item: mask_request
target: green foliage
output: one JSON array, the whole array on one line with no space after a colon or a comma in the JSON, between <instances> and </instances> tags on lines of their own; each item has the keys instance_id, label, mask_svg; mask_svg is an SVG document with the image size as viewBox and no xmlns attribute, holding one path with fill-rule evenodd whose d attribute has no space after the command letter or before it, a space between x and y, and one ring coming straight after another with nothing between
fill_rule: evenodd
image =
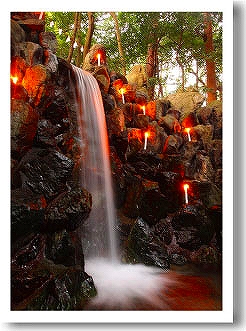
<instances>
[{"instance_id":1,"label":"green foliage","mask_svg":"<svg viewBox=\"0 0 246 331\"><path fill-rule=\"evenodd\" d=\"M158 69L156 75L149 82L151 85L158 82L163 82L164 77L173 67L181 64L186 74L194 71L194 60L198 65L198 72L200 81L204 81L206 55L204 37L204 26L203 13L199 12L118 12L117 15L119 26L121 33L121 40L125 58L126 71L128 72L133 65L138 64L146 64L148 45L152 43L158 45ZM93 35L92 44L96 43L100 43L104 45L106 49L108 66L110 70L120 71L122 65L117 43L113 18L111 17L110 13L100 12L93 13L95 20L95 27ZM58 57L67 58L70 44L67 40L68 36L72 37L75 12L48 12L46 15L46 30L54 32L58 41ZM222 72L222 13L211 13L213 26L214 52L210 55L216 64L216 75L219 82ZM76 36L76 40L78 47L74 49L72 61L77 64L76 60L79 56L85 42L86 33L88 28L88 17L86 12L80 13L81 23ZM49 25L53 20L54 26ZM62 29L62 33L59 34L60 29ZM165 72L161 69L165 67Z\"/></svg>"}]
</instances>

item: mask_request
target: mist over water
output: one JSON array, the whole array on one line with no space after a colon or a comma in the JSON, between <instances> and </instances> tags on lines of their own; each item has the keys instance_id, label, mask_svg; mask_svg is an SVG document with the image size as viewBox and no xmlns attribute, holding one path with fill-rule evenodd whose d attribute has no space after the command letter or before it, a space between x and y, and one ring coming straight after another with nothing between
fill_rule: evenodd
<instances>
[{"instance_id":1,"label":"mist over water","mask_svg":"<svg viewBox=\"0 0 246 331\"><path fill-rule=\"evenodd\" d=\"M161 310L168 309L169 306L163 295L162 291L166 286L175 283L168 274L164 274L162 270L158 268L139 264L130 264L112 263L111 261L104 259L93 259L86 262L86 270L93 278L98 292L97 296L91 300L88 309L113 310L135 310L144 309Z\"/></svg>"}]
</instances>

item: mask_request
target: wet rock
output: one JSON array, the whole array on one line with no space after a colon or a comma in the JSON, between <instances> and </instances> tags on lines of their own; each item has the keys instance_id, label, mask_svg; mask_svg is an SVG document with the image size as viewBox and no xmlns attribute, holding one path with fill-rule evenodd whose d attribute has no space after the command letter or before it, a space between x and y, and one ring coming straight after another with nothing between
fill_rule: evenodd
<instances>
[{"instance_id":1,"label":"wet rock","mask_svg":"<svg viewBox=\"0 0 246 331\"><path fill-rule=\"evenodd\" d=\"M212 164L208 155L204 155L204 154L200 152L201 153L197 153L196 158L196 171L193 178L201 181L209 181L213 182L214 178L214 170Z\"/></svg>"},{"instance_id":2,"label":"wet rock","mask_svg":"<svg viewBox=\"0 0 246 331\"><path fill-rule=\"evenodd\" d=\"M164 154L162 164L163 170L178 173L182 176L184 176L185 172L183 157L181 154L174 154L172 155L168 154Z\"/></svg>"},{"instance_id":3,"label":"wet rock","mask_svg":"<svg viewBox=\"0 0 246 331\"><path fill-rule=\"evenodd\" d=\"M135 100L136 104L145 105L147 102L148 97L147 90L144 88L138 88L136 89L136 93Z\"/></svg>"},{"instance_id":4,"label":"wet rock","mask_svg":"<svg viewBox=\"0 0 246 331\"><path fill-rule=\"evenodd\" d=\"M222 103L219 101L215 101L211 103L210 102L209 107L211 107L213 112L212 115L212 122L214 126L214 139L222 139L223 118L222 107Z\"/></svg>"},{"instance_id":5,"label":"wet rock","mask_svg":"<svg viewBox=\"0 0 246 331\"><path fill-rule=\"evenodd\" d=\"M44 52L44 64L51 73L55 73L58 69L58 61L56 55L52 53L49 49L45 49Z\"/></svg>"},{"instance_id":6,"label":"wet rock","mask_svg":"<svg viewBox=\"0 0 246 331\"><path fill-rule=\"evenodd\" d=\"M47 238L45 250L45 255L48 259L53 261L56 264L62 264L65 266L71 266L76 264L75 257L75 248L73 245L71 238L69 234L66 230L47 235ZM82 254L83 256L83 252L81 252Z\"/></svg>"},{"instance_id":7,"label":"wet rock","mask_svg":"<svg viewBox=\"0 0 246 331\"><path fill-rule=\"evenodd\" d=\"M53 53L55 54L57 50L58 45L56 37L54 33L45 31L47 32L44 32L40 33L39 38L39 43L43 48L48 49Z\"/></svg>"},{"instance_id":8,"label":"wet rock","mask_svg":"<svg viewBox=\"0 0 246 331\"><path fill-rule=\"evenodd\" d=\"M11 21L11 49L14 50L16 44L21 43L25 41L25 32L22 28L16 21L12 20ZM15 55L17 55L12 53L13 57Z\"/></svg>"},{"instance_id":9,"label":"wet rock","mask_svg":"<svg viewBox=\"0 0 246 331\"><path fill-rule=\"evenodd\" d=\"M23 42L25 41L25 32L16 21L12 20L11 21L11 44L10 42L11 48L11 56L15 56L19 55L20 51L18 45Z\"/></svg>"},{"instance_id":10,"label":"wet rock","mask_svg":"<svg viewBox=\"0 0 246 331\"><path fill-rule=\"evenodd\" d=\"M200 142L188 142L185 147L183 158L184 174L186 178L194 179L196 173L199 171L198 168L197 154L202 152L200 152L200 150L201 147Z\"/></svg>"},{"instance_id":11,"label":"wet rock","mask_svg":"<svg viewBox=\"0 0 246 331\"><path fill-rule=\"evenodd\" d=\"M212 108L208 107L202 107L198 109L196 113L197 113L198 119L200 124L207 125L212 124Z\"/></svg>"},{"instance_id":12,"label":"wet rock","mask_svg":"<svg viewBox=\"0 0 246 331\"><path fill-rule=\"evenodd\" d=\"M114 146L116 148L117 152L118 155L121 161L124 162L126 161L126 154L128 146L128 138L127 131L123 131L120 135L115 135L113 134L110 138L110 145Z\"/></svg>"},{"instance_id":13,"label":"wet rock","mask_svg":"<svg viewBox=\"0 0 246 331\"><path fill-rule=\"evenodd\" d=\"M191 111L193 112L181 112L180 121L182 127L185 128L190 128L195 126L199 124L197 117L195 112Z\"/></svg>"},{"instance_id":14,"label":"wet rock","mask_svg":"<svg viewBox=\"0 0 246 331\"><path fill-rule=\"evenodd\" d=\"M146 105L146 115L148 115L152 120L156 119L156 102L154 101L149 101Z\"/></svg>"},{"instance_id":15,"label":"wet rock","mask_svg":"<svg viewBox=\"0 0 246 331\"><path fill-rule=\"evenodd\" d=\"M176 239L178 245L183 248L193 251L199 248L201 245L209 243L214 233L214 227L211 221L207 215L205 209L202 205L198 203L189 204L180 209L172 219L172 225Z\"/></svg>"},{"instance_id":16,"label":"wet rock","mask_svg":"<svg viewBox=\"0 0 246 331\"><path fill-rule=\"evenodd\" d=\"M139 204L139 213L140 217L143 217L148 223L148 224L152 225L156 224L159 220L167 216L168 208L169 205L168 202L169 201L167 197L159 191L159 186L158 189L148 189L144 194ZM145 181L144 184L146 183Z\"/></svg>"},{"instance_id":17,"label":"wet rock","mask_svg":"<svg viewBox=\"0 0 246 331\"><path fill-rule=\"evenodd\" d=\"M46 83L50 76L50 75L46 67L40 64L31 67L27 69L24 77L22 83L28 94L31 100L34 104L36 106L40 103L41 99L44 95L46 87Z\"/></svg>"},{"instance_id":18,"label":"wet rock","mask_svg":"<svg viewBox=\"0 0 246 331\"><path fill-rule=\"evenodd\" d=\"M223 161L222 149L223 145L222 140L213 140L211 143L211 148L209 152L210 159L214 169L222 168L222 159Z\"/></svg>"},{"instance_id":19,"label":"wet rock","mask_svg":"<svg viewBox=\"0 0 246 331\"><path fill-rule=\"evenodd\" d=\"M56 142L55 135L56 129L49 120L45 119L43 119L38 122L38 126L36 138L36 143L39 147L43 147L47 146L50 147L54 147L56 146Z\"/></svg>"},{"instance_id":20,"label":"wet rock","mask_svg":"<svg viewBox=\"0 0 246 331\"><path fill-rule=\"evenodd\" d=\"M142 130L140 129L133 128L129 128L128 130L127 128L128 140L128 145L129 147L127 152L129 152L126 154L130 155L134 154L141 150L143 150L144 146L144 134Z\"/></svg>"},{"instance_id":21,"label":"wet rock","mask_svg":"<svg viewBox=\"0 0 246 331\"><path fill-rule=\"evenodd\" d=\"M26 310L52 310L56 311L65 310L81 310L89 299L90 298L96 296L96 289L93 281L91 277L86 273L82 271L78 270L69 269L64 273L59 276L59 277L51 279L47 285L33 298L29 302L26 306Z\"/></svg>"},{"instance_id":22,"label":"wet rock","mask_svg":"<svg viewBox=\"0 0 246 331\"><path fill-rule=\"evenodd\" d=\"M162 127L160 127L156 121L153 121L149 123L147 130L149 134L147 146L147 150L150 150L157 153L162 153L163 147L167 139L167 135L165 131Z\"/></svg>"},{"instance_id":23,"label":"wet rock","mask_svg":"<svg viewBox=\"0 0 246 331\"><path fill-rule=\"evenodd\" d=\"M36 194L27 188L20 188L11 191L11 239L14 243L20 237L27 236L32 233L38 233L41 229L44 219L45 211L47 204L45 197L41 194Z\"/></svg>"},{"instance_id":24,"label":"wet rock","mask_svg":"<svg viewBox=\"0 0 246 331\"><path fill-rule=\"evenodd\" d=\"M96 79L98 83L100 90L102 90L106 93L108 93L109 88L110 84L110 78L108 72L106 68L101 66L102 67L95 67L97 68L93 71L93 75Z\"/></svg>"},{"instance_id":25,"label":"wet rock","mask_svg":"<svg viewBox=\"0 0 246 331\"><path fill-rule=\"evenodd\" d=\"M161 193L165 195L168 199L167 204L167 208L169 212L173 212L175 211L181 206L183 198L182 195L183 194L182 189L182 177L179 173L171 172L167 172L159 171L156 176L156 180L158 181Z\"/></svg>"},{"instance_id":26,"label":"wet rock","mask_svg":"<svg viewBox=\"0 0 246 331\"><path fill-rule=\"evenodd\" d=\"M62 193L56 198L50 202L47 208L45 215L45 219L44 230L48 232L54 232L59 231L65 229L68 231L73 231L81 225L89 215L91 209L92 203L91 194L85 190L81 189L74 190Z\"/></svg>"},{"instance_id":27,"label":"wet rock","mask_svg":"<svg viewBox=\"0 0 246 331\"><path fill-rule=\"evenodd\" d=\"M168 245L172 242L173 234L173 229L171 223L171 221L169 217L162 219L157 223L154 225L153 230L155 236L158 237L159 240L166 245Z\"/></svg>"},{"instance_id":28,"label":"wet rock","mask_svg":"<svg viewBox=\"0 0 246 331\"><path fill-rule=\"evenodd\" d=\"M159 120L164 116L167 115L168 111L171 106L171 104L169 100L165 98L164 99L160 99L156 100L156 119Z\"/></svg>"},{"instance_id":29,"label":"wet rock","mask_svg":"<svg viewBox=\"0 0 246 331\"><path fill-rule=\"evenodd\" d=\"M37 65L42 63L43 57L43 48L39 45L37 43L29 42L18 43L19 53L18 55L22 57L26 62L28 66L32 66Z\"/></svg>"},{"instance_id":30,"label":"wet rock","mask_svg":"<svg viewBox=\"0 0 246 331\"><path fill-rule=\"evenodd\" d=\"M143 114L137 114L137 115L134 120L134 127L142 129L144 128L148 128L149 122L149 117Z\"/></svg>"},{"instance_id":31,"label":"wet rock","mask_svg":"<svg viewBox=\"0 0 246 331\"><path fill-rule=\"evenodd\" d=\"M213 136L213 126L211 125L197 125L193 127L192 127L190 131L190 134L192 138L192 141L202 141L203 146L206 151L209 151L211 147Z\"/></svg>"},{"instance_id":32,"label":"wet rock","mask_svg":"<svg viewBox=\"0 0 246 331\"><path fill-rule=\"evenodd\" d=\"M125 201L126 189L126 183L125 176L122 163L116 152L115 148L111 147L110 150L110 157L112 174L113 184L115 194L115 198L116 208L118 209L122 206Z\"/></svg>"},{"instance_id":33,"label":"wet rock","mask_svg":"<svg viewBox=\"0 0 246 331\"><path fill-rule=\"evenodd\" d=\"M116 108L109 113L108 113L106 117L108 130L109 132L109 136L111 136L113 134L119 136L125 129L125 119L124 114L122 108Z\"/></svg>"},{"instance_id":34,"label":"wet rock","mask_svg":"<svg viewBox=\"0 0 246 331\"><path fill-rule=\"evenodd\" d=\"M172 134L174 135L169 135L165 141L163 149L163 154L169 154L167 155L173 154L177 154L181 152L181 148L183 144L183 140L182 136L177 134Z\"/></svg>"},{"instance_id":35,"label":"wet rock","mask_svg":"<svg viewBox=\"0 0 246 331\"><path fill-rule=\"evenodd\" d=\"M168 114L165 116L160 118L160 120L158 122L159 125L164 128L168 135L169 134L179 132L181 132L181 126L176 118L170 114Z\"/></svg>"},{"instance_id":36,"label":"wet rock","mask_svg":"<svg viewBox=\"0 0 246 331\"><path fill-rule=\"evenodd\" d=\"M187 258L184 256L180 254L174 253L175 254L171 254L170 259L170 263L172 264L181 266L186 264L187 262Z\"/></svg>"},{"instance_id":37,"label":"wet rock","mask_svg":"<svg viewBox=\"0 0 246 331\"><path fill-rule=\"evenodd\" d=\"M45 94L45 103L43 113L42 115L47 119L50 120L53 125L59 125L60 127L60 132L58 133L63 133L65 130L66 132L69 125L68 118L69 117L68 113L67 96L66 91L63 86L58 86L53 84L46 89Z\"/></svg>"},{"instance_id":38,"label":"wet rock","mask_svg":"<svg viewBox=\"0 0 246 331\"><path fill-rule=\"evenodd\" d=\"M42 193L48 199L55 197L58 193L63 191L66 187L66 181L71 175L74 163L73 161L62 154L52 149L48 149L34 148L27 153L22 159L18 168L18 170L21 174L22 178L22 185L25 187L29 187L33 192L38 193Z\"/></svg>"},{"instance_id":39,"label":"wet rock","mask_svg":"<svg viewBox=\"0 0 246 331\"><path fill-rule=\"evenodd\" d=\"M192 252L190 256L191 258L191 260L194 264L206 266L209 265L219 265L221 261L221 254L213 247L205 245L203 245L196 251Z\"/></svg>"},{"instance_id":40,"label":"wet rock","mask_svg":"<svg viewBox=\"0 0 246 331\"><path fill-rule=\"evenodd\" d=\"M11 102L11 149L12 153L16 153L22 156L24 152L31 148L37 130L38 120L38 115L35 109L34 109L27 103L25 101L12 99Z\"/></svg>"},{"instance_id":41,"label":"wet rock","mask_svg":"<svg viewBox=\"0 0 246 331\"><path fill-rule=\"evenodd\" d=\"M102 89L101 91L102 97L104 109L106 114L112 111L117 107L115 98L113 97L115 96L105 93Z\"/></svg>"},{"instance_id":42,"label":"wet rock","mask_svg":"<svg viewBox=\"0 0 246 331\"><path fill-rule=\"evenodd\" d=\"M132 229L128 239L128 258L130 262L137 263L143 263L143 264L156 266L165 270L170 268L169 260L168 256L164 247L153 235L150 228L146 222L142 218L138 218L135 223Z\"/></svg>"}]
</instances>

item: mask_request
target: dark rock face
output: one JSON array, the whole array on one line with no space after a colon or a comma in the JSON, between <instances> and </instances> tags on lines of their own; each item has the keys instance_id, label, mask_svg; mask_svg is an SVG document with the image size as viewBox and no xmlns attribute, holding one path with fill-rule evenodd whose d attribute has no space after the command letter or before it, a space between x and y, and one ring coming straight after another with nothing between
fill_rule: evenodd
<instances>
[{"instance_id":1,"label":"dark rock face","mask_svg":"<svg viewBox=\"0 0 246 331\"><path fill-rule=\"evenodd\" d=\"M85 271L83 252L80 238L81 234L81 225L90 213L92 201L90 193L80 187L78 178L73 176L74 167L80 155L77 129L75 83L71 66L62 59L57 59L55 55L57 44L55 36L48 32L44 32L44 22L31 13L12 13L11 50L11 167L11 306L12 310L73 310L82 309L88 299L97 293L92 279Z\"/></svg>"},{"instance_id":2,"label":"dark rock face","mask_svg":"<svg viewBox=\"0 0 246 331\"><path fill-rule=\"evenodd\" d=\"M38 193L42 193L48 200L56 196L58 192L62 192L66 187L66 182L69 176L71 175L74 164L72 160L68 158L64 155L55 150L49 149L34 148L26 154L22 159L19 166L19 171L22 175L22 186L29 187L33 192Z\"/></svg>"},{"instance_id":3,"label":"dark rock face","mask_svg":"<svg viewBox=\"0 0 246 331\"><path fill-rule=\"evenodd\" d=\"M153 234L150 228L146 222L142 218L138 218L135 223L132 229L128 239L129 243L128 242L129 257L130 261L134 263L142 263L148 265L153 265L161 268L165 270L169 268L169 260L165 249Z\"/></svg>"},{"instance_id":4,"label":"dark rock face","mask_svg":"<svg viewBox=\"0 0 246 331\"><path fill-rule=\"evenodd\" d=\"M92 203L91 196L86 190L78 189L62 193L55 199L50 203L46 211L45 218L44 230L50 232L56 232L60 230L65 229L69 231L74 231L78 226L82 224L84 220L88 217L91 210Z\"/></svg>"},{"instance_id":5,"label":"dark rock face","mask_svg":"<svg viewBox=\"0 0 246 331\"><path fill-rule=\"evenodd\" d=\"M214 228L213 224L206 214L204 208L199 204L193 205L189 204L180 210L174 217L172 221L172 226L178 243L180 247L188 249L192 251L196 250L203 244L208 244L211 240L214 233Z\"/></svg>"}]
</instances>

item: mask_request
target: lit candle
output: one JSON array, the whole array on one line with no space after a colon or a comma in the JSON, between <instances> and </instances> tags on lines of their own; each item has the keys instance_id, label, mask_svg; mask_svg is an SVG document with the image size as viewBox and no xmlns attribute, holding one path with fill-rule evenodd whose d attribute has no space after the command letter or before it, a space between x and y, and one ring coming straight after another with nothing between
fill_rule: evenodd
<instances>
[{"instance_id":1,"label":"lit candle","mask_svg":"<svg viewBox=\"0 0 246 331\"><path fill-rule=\"evenodd\" d=\"M191 140L190 132L190 128L186 128L185 131L186 133L187 131L188 138L189 143Z\"/></svg>"},{"instance_id":2,"label":"lit candle","mask_svg":"<svg viewBox=\"0 0 246 331\"><path fill-rule=\"evenodd\" d=\"M146 116L145 106L146 105L142 106L144 116L145 114Z\"/></svg>"},{"instance_id":3,"label":"lit candle","mask_svg":"<svg viewBox=\"0 0 246 331\"><path fill-rule=\"evenodd\" d=\"M17 84L18 78L17 76L10 76L11 79L14 84Z\"/></svg>"},{"instance_id":4,"label":"lit candle","mask_svg":"<svg viewBox=\"0 0 246 331\"><path fill-rule=\"evenodd\" d=\"M100 60L101 56L101 54L99 52L97 55L98 62L98 66L102 65L101 64Z\"/></svg>"},{"instance_id":5,"label":"lit candle","mask_svg":"<svg viewBox=\"0 0 246 331\"><path fill-rule=\"evenodd\" d=\"M188 204L188 191L189 185L188 184L184 184L185 199L185 203Z\"/></svg>"},{"instance_id":6,"label":"lit candle","mask_svg":"<svg viewBox=\"0 0 246 331\"><path fill-rule=\"evenodd\" d=\"M124 91L123 87L122 89L121 87L120 92L122 96L122 103L125 104Z\"/></svg>"},{"instance_id":7,"label":"lit candle","mask_svg":"<svg viewBox=\"0 0 246 331\"><path fill-rule=\"evenodd\" d=\"M144 133L145 138L144 145L144 150L146 150L147 146L147 141L149 134L147 131Z\"/></svg>"}]
</instances>

